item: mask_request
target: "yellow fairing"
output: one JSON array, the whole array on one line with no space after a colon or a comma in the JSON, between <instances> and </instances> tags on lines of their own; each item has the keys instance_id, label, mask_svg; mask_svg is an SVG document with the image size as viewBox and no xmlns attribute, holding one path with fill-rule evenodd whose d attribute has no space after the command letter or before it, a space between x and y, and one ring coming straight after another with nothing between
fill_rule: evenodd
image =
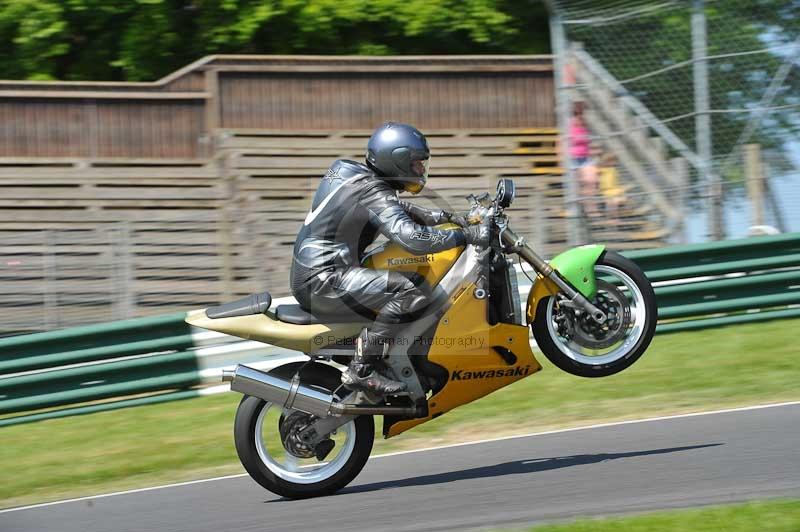
<instances>
[{"instance_id":1,"label":"yellow fairing","mask_svg":"<svg viewBox=\"0 0 800 532\"><path fill-rule=\"evenodd\" d=\"M450 372L446 386L428 400L429 417L398 422L390 427L387 437L392 437L461 405L468 403L542 369L530 348L528 326L500 323L491 326L487 321L487 299L479 300L474 298L474 285L469 285L460 294L440 321L432 341L428 356L429 361L444 367ZM517 361L509 366L495 350L494 346L505 347L516 355Z\"/></svg>"},{"instance_id":2,"label":"yellow fairing","mask_svg":"<svg viewBox=\"0 0 800 532\"><path fill-rule=\"evenodd\" d=\"M306 353L313 353L320 349L336 343L337 340L354 336L364 327L363 323L347 323L298 325L279 321L272 312L235 317L211 319L206 316L205 309L191 312L187 315L186 322L191 325L228 334L247 339L259 341Z\"/></svg>"},{"instance_id":3,"label":"yellow fairing","mask_svg":"<svg viewBox=\"0 0 800 532\"><path fill-rule=\"evenodd\" d=\"M532 323L535 317L536 309L541 299L557 294L559 291L558 287L550 280L539 275L529 294L527 302L526 316L528 324Z\"/></svg>"},{"instance_id":4,"label":"yellow fairing","mask_svg":"<svg viewBox=\"0 0 800 532\"><path fill-rule=\"evenodd\" d=\"M418 256L410 253L397 244L388 243L379 251L370 255L363 265L367 268L414 272L422 276L430 286L436 286L457 260L464 248L461 246L436 253ZM447 229L458 228L453 224L447 224L439 227L441 229Z\"/></svg>"}]
</instances>

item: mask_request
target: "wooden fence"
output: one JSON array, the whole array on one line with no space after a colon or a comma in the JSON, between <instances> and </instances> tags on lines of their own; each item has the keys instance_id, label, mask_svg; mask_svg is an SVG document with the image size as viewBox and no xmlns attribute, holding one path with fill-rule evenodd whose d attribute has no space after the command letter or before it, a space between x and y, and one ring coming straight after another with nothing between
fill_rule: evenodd
<instances>
[{"instance_id":1,"label":"wooden fence","mask_svg":"<svg viewBox=\"0 0 800 532\"><path fill-rule=\"evenodd\" d=\"M389 119L413 123L422 129L552 127L555 123L551 56L432 56L428 57L298 56L219 56L208 56L154 83L0 81L0 157L167 158L206 158L214 155L213 135L216 128L260 128L280 131L370 129Z\"/></svg>"}]
</instances>

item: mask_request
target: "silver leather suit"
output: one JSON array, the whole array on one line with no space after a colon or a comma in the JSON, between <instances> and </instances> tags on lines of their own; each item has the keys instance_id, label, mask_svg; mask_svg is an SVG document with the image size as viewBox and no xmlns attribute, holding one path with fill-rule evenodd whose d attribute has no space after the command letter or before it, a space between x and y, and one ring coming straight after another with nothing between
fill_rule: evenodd
<instances>
[{"instance_id":1,"label":"silver leather suit","mask_svg":"<svg viewBox=\"0 0 800 532\"><path fill-rule=\"evenodd\" d=\"M291 288L296 299L303 308L315 314L337 314L351 312L376 318L370 332L387 340L394 338L399 325L424 309L428 298L426 286L416 276L394 271L368 269L360 266L365 249L381 234L410 252L419 255L441 251L466 244L463 230L441 230L429 226L447 221L444 211L431 211L399 200L397 190L379 177L368 166L348 160L337 160L323 177L295 244L291 272Z\"/></svg>"}]
</instances>

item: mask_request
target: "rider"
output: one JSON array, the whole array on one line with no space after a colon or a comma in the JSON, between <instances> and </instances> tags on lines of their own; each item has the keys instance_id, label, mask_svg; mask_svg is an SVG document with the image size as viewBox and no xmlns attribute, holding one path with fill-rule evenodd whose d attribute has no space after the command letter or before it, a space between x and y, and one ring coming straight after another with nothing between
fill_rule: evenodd
<instances>
[{"instance_id":1,"label":"rider","mask_svg":"<svg viewBox=\"0 0 800 532\"><path fill-rule=\"evenodd\" d=\"M368 140L366 165L348 160L337 160L330 167L318 187L309 212L295 242L291 272L291 289L300 306L313 313L328 314L371 311L376 315L373 325L364 329L357 339L354 358L342 378L343 384L351 390L365 390L384 395L397 393L405 389L405 384L378 373L374 366L385 354L387 345L394 339L403 321L426 306L428 297L414 277L395 271L361 268L364 250L381 234L415 255L434 253L466 244L487 245L489 240L489 229L480 224L452 230L444 230L431 227L448 221L463 222L463 218L443 210L433 211L399 200L398 193L404 191L418 194L426 184L431 151L423 134L411 125L389 122L379 127Z\"/></svg>"}]
</instances>

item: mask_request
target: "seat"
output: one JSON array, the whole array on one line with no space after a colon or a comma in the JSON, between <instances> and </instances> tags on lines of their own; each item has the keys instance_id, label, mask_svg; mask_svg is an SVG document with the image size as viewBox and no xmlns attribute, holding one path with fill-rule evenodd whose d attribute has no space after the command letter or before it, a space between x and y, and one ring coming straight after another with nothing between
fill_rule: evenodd
<instances>
[{"instance_id":1,"label":"seat","mask_svg":"<svg viewBox=\"0 0 800 532\"><path fill-rule=\"evenodd\" d=\"M272 301L271 295L267 292L254 294L235 301L206 309L206 316L211 319L215 319L258 314L264 314L269 308Z\"/></svg>"},{"instance_id":2,"label":"seat","mask_svg":"<svg viewBox=\"0 0 800 532\"><path fill-rule=\"evenodd\" d=\"M278 320L283 322L300 325L306 325L330 323L370 323L374 319L354 313L341 312L334 314L315 314L303 309L299 304L283 304L276 307L276 316Z\"/></svg>"}]
</instances>

